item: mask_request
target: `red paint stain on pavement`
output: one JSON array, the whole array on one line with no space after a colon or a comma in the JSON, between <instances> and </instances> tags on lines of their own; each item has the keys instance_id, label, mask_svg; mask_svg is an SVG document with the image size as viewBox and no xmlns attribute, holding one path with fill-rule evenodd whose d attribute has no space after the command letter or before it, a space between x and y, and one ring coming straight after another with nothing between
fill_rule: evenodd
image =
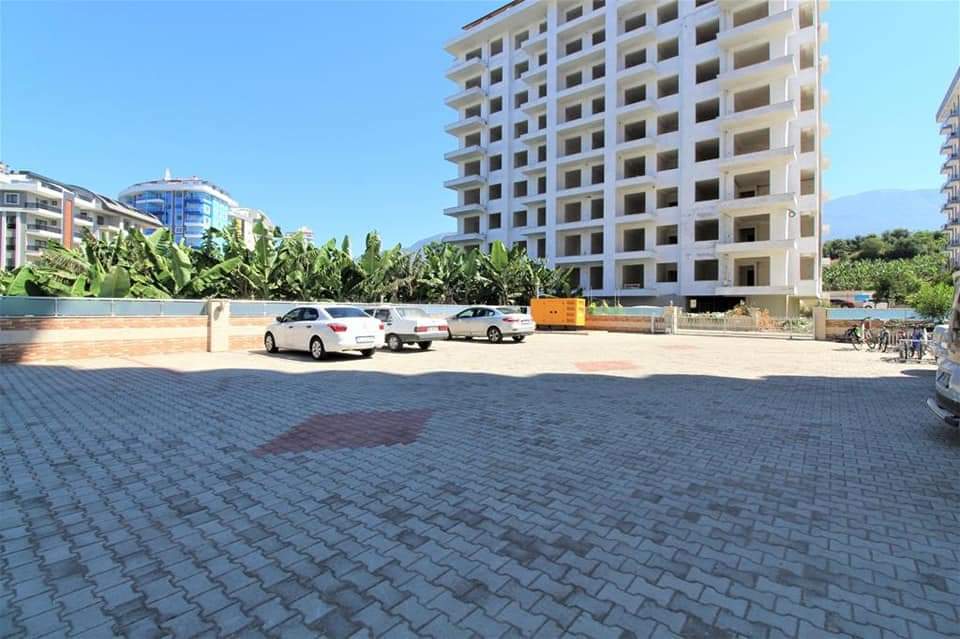
<instances>
[{"instance_id":1,"label":"red paint stain on pavement","mask_svg":"<svg viewBox=\"0 0 960 639\"><path fill-rule=\"evenodd\" d=\"M426 422L433 415L432 409L411 410L368 412L354 412L338 414L314 414L293 428L254 450L254 455L261 456L271 454L298 453L331 449L347 449L410 444L417 440Z\"/></svg>"},{"instance_id":2,"label":"red paint stain on pavement","mask_svg":"<svg viewBox=\"0 0 960 639\"><path fill-rule=\"evenodd\" d=\"M628 370L638 368L635 364L629 361L610 360L612 361L594 361L578 362L574 364L581 372L595 372L619 370Z\"/></svg>"}]
</instances>

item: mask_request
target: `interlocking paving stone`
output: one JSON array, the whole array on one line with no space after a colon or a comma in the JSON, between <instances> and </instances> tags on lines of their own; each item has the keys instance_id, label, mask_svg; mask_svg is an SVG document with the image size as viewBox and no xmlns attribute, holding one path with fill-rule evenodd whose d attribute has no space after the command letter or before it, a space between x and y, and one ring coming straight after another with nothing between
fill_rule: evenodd
<instances>
[{"instance_id":1,"label":"interlocking paving stone","mask_svg":"<svg viewBox=\"0 0 960 639\"><path fill-rule=\"evenodd\" d=\"M590 334L583 336L537 335L522 344L440 343L431 352L314 362L307 356L227 353L0 366L0 636L143 636L441 636L815 637L837 635L914 638L955 636L960 620L960 535L956 528L960 434L931 420L922 404L932 389L933 366L897 363L828 343L730 338Z\"/></svg>"}]
</instances>

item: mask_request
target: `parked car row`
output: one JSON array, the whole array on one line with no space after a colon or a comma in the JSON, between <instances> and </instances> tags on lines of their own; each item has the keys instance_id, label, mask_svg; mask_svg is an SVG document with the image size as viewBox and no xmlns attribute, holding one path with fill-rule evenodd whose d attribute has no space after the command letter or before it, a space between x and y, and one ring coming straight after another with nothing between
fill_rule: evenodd
<instances>
[{"instance_id":1,"label":"parked car row","mask_svg":"<svg viewBox=\"0 0 960 639\"><path fill-rule=\"evenodd\" d=\"M483 306L469 307L444 320L430 317L423 309L414 306L384 305L366 310L356 306L340 304L317 304L296 307L268 326L264 336L264 345L267 352L274 353L280 349L306 351L315 359L322 359L330 352L358 351L365 357L372 357L377 349L385 346L393 351L399 351L406 345L416 344L421 350L428 350L434 341L447 339L484 337L493 343L501 343L506 336L520 343L537 328L531 316L511 307Z\"/></svg>"}]
</instances>

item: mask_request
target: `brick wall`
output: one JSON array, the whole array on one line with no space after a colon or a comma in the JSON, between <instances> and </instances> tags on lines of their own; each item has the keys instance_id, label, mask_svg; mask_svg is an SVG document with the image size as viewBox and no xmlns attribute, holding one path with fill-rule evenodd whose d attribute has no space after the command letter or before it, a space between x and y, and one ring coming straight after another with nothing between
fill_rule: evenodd
<instances>
[{"instance_id":1,"label":"brick wall","mask_svg":"<svg viewBox=\"0 0 960 639\"><path fill-rule=\"evenodd\" d=\"M263 337L267 326L276 320L271 317L239 317L231 316L230 323L229 350L250 350L263 349Z\"/></svg>"},{"instance_id":2,"label":"brick wall","mask_svg":"<svg viewBox=\"0 0 960 639\"><path fill-rule=\"evenodd\" d=\"M638 316L596 315L587 314L585 328L589 330L600 330L612 332L651 333L651 318ZM664 332L664 318L654 318L656 332Z\"/></svg>"}]
</instances>

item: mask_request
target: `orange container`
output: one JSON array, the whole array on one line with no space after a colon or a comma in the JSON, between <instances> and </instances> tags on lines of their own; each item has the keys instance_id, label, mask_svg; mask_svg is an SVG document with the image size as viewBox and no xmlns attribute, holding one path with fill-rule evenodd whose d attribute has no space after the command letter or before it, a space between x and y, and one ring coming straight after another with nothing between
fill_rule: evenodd
<instances>
[{"instance_id":1,"label":"orange container","mask_svg":"<svg viewBox=\"0 0 960 639\"><path fill-rule=\"evenodd\" d=\"M538 326L581 327L585 326L586 310L585 300L581 298L536 298L531 300L531 314Z\"/></svg>"}]
</instances>

